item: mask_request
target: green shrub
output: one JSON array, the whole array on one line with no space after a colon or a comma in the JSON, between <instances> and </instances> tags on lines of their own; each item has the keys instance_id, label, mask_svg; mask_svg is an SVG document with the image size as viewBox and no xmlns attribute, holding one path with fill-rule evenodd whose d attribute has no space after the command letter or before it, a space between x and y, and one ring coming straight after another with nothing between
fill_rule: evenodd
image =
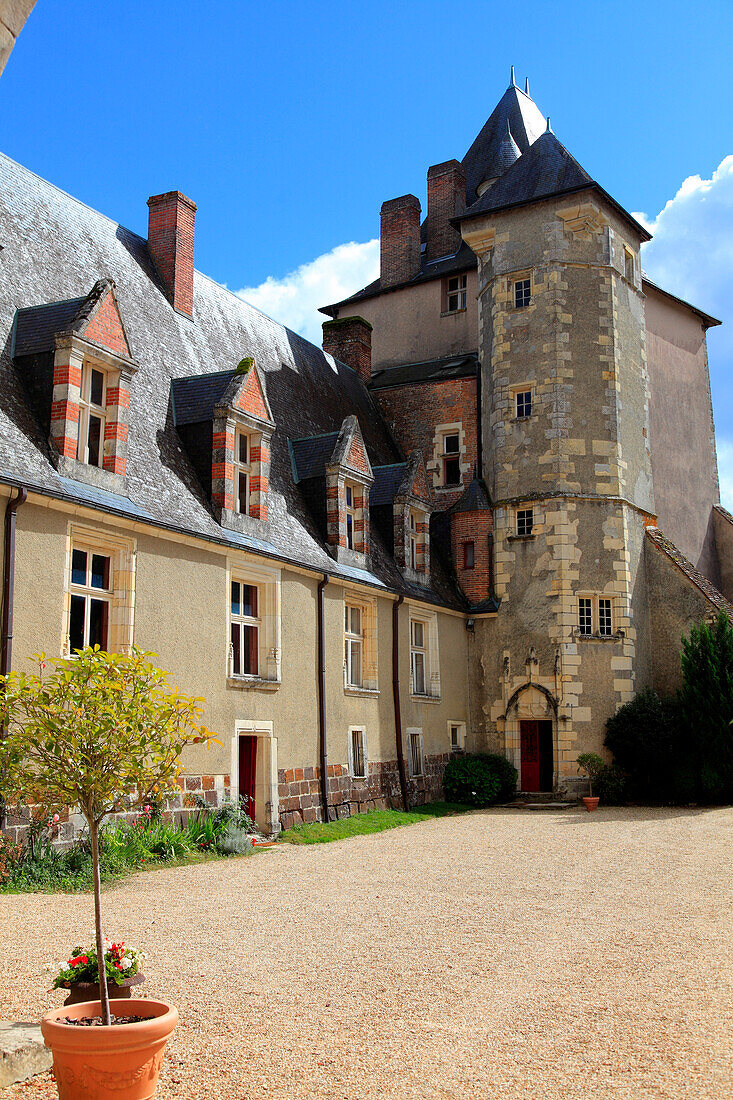
<instances>
[{"instance_id":1,"label":"green shrub","mask_svg":"<svg viewBox=\"0 0 733 1100\"><path fill-rule=\"evenodd\" d=\"M493 804L514 792L518 773L505 758L492 754L462 754L451 759L446 767L443 781L446 800L459 803L477 806L485 806Z\"/></svg>"},{"instance_id":2,"label":"green shrub","mask_svg":"<svg viewBox=\"0 0 733 1100\"><path fill-rule=\"evenodd\" d=\"M627 789L629 797L642 801L670 800L675 787L674 772L680 754L679 719L677 707L674 700L663 699L650 688L645 688L632 700L624 705L607 721L605 745L612 752L615 765L628 776Z\"/></svg>"},{"instance_id":3,"label":"green shrub","mask_svg":"<svg viewBox=\"0 0 733 1100\"><path fill-rule=\"evenodd\" d=\"M627 777L621 768L614 764L605 764L599 773L595 781L595 790L604 805L624 805L627 800Z\"/></svg>"},{"instance_id":4,"label":"green shrub","mask_svg":"<svg viewBox=\"0 0 733 1100\"><path fill-rule=\"evenodd\" d=\"M681 658L683 681L678 697L680 720L681 746L687 759L686 774L692 776L697 800L708 802L733 802L733 642L733 624L722 610L713 624L704 623L692 629L689 638L683 638ZM685 777L676 774L677 784Z\"/></svg>"}]
</instances>

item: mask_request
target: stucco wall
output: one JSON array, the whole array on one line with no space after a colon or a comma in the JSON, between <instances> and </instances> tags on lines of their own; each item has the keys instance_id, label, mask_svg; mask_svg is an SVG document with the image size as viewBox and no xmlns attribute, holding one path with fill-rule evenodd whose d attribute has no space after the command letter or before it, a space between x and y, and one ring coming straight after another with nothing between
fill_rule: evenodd
<instances>
[{"instance_id":1,"label":"stucco wall","mask_svg":"<svg viewBox=\"0 0 733 1100\"><path fill-rule=\"evenodd\" d=\"M705 332L699 317L647 285L646 304L647 355L650 390L650 435L652 468L658 526L693 564L716 585L720 584L711 511L719 499L719 492Z\"/></svg>"},{"instance_id":2,"label":"stucco wall","mask_svg":"<svg viewBox=\"0 0 733 1100\"><path fill-rule=\"evenodd\" d=\"M727 510L718 505L713 508L712 517L716 551L719 568L719 589L728 600L733 601L733 518Z\"/></svg>"},{"instance_id":3,"label":"stucco wall","mask_svg":"<svg viewBox=\"0 0 733 1100\"><path fill-rule=\"evenodd\" d=\"M444 280L438 279L343 307L338 311L341 318L357 314L372 324L372 370L407 363L424 361L477 350L477 304L476 299L477 277L475 269L467 273L467 302L465 311L444 315Z\"/></svg>"}]
</instances>

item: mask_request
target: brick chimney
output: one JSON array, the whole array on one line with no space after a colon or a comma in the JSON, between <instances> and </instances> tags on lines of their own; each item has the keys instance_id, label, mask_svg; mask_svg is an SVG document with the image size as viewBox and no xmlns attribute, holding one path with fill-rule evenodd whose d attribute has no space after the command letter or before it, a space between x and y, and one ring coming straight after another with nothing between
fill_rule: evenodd
<instances>
[{"instance_id":1,"label":"brick chimney","mask_svg":"<svg viewBox=\"0 0 733 1100\"><path fill-rule=\"evenodd\" d=\"M420 267L420 202L414 195L409 194L383 203L381 209L380 255L380 278L383 289L409 280L419 273Z\"/></svg>"},{"instance_id":2,"label":"brick chimney","mask_svg":"<svg viewBox=\"0 0 733 1100\"><path fill-rule=\"evenodd\" d=\"M372 326L361 317L355 316L323 322L323 350L354 369L365 384L369 383L371 376L371 344Z\"/></svg>"},{"instance_id":3,"label":"brick chimney","mask_svg":"<svg viewBox=\"0 0 733 1100\"><path fill-rule=\"evenodd\" d=\"M178 312L191 317L193 308L194 223L197 208L195 203L177 190L148 198L149 214L148 247L173 308Z\"/></svg>"},{"instance_id":4,"label":"brick chimney","mask_svg":"<svg viewBox=\"0 0 733 1100\"><path fill-rule=\"evenodd\" d=\"M466 194L465 175L459 162L454 159L428 168L427 179L428 203L426 229L426 259L431 260L455 253L462 242L460 232L450 225L449 220L465 211Z\"/></svg>"}]
</instances>

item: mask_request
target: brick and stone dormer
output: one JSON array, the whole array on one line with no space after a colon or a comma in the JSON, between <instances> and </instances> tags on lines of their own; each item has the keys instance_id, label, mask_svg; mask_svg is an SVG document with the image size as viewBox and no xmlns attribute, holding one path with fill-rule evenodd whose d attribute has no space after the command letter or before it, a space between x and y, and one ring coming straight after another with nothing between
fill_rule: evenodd
<instances>
[{"instance_id":1,"label":"brick and stone dormer","mask_svg":"<svg viewBox=\"0 0 733 1100\"><path fill-rule=\"evenodd\" d=\"M472 606L476 606L493 597L493 515L488 494L482 481L474 479L457 502L449 509L451 540L451 555L461 589Z\"/></svg>"},{"instance_id":2,"label":"brick and stone dormer","mask_svg":"<svg viewBox=\"0 0 733 1100\"><path fill-rule=\"evenodd\" d=\"M171 384L171 402L174 424L220 523L224 526L248 534L263 535L269 511L270 446L275 424L267 397L264 378L252 357L245 357L234 370L175 379Z\"/></svg>"},{"instance_id":3,"label":"brick and stone dormer","mask_svg":"<svg viewBox=\"0 0 733 1100\"><path fill-rule=\"evenodd\" d=\"M49 438L56 467L62 475L122 494L125 490L131 383L137 369L117 299L115 285L111 279L99 280L86 297L61 301L17 311L13 335L13 358Z\"/></svg>"},{"instance_id":4,"label":"brick and stone dormer","mask_svg":"<svg viewBox=\"0 0 733 1100\"><path fill-rule=\"evenodd\" d=\"M430 518L433 508L432 495L421 451L414 451L409 457L405 467L405 473L395 495L393 507L394 557L404 576L409 582L427 585L430 580Z\"/></svg>"}]
</instances>

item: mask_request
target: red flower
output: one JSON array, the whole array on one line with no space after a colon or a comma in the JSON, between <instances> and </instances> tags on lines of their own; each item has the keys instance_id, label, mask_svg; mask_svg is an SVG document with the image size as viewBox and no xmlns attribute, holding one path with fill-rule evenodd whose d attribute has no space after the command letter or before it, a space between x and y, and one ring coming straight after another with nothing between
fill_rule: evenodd
<instances>
[{"instance_id":1,"label":"red flower","mask_svg":"<svg viewBox=\"0 0 733 1100\"><path fill-rule=\"evenodd\" d=\"M256 846L256 840L253 836L252 841L252 845L253 847Z\"/></svg>"},{"instance_id":2,"label":"red flower","mask_svg":"<svg viewBox=\"0 0 733 1100\"><path fill-rule=\"evenodd\" d=\"M88 956L85 955L80 957L79 961L83 964L87 965L89 961Z\"/></svg>"}]
</instances>

